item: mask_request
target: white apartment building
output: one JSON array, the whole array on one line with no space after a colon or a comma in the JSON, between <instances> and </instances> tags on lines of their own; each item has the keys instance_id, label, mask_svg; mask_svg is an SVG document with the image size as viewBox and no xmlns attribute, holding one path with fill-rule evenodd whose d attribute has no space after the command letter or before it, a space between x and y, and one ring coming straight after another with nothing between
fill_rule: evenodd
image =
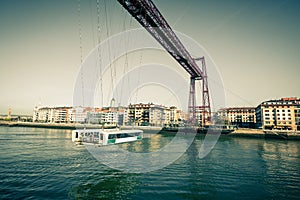
<instances>
[{"instance_id":1,"label":"white apartment building","mask_svg":"<svg viewBox=\"0 0 300 200\"><path fill-rule=\"evenodd\" d=\"M141 104L130 104L127 111L125 117L127 118L124 120L126 125L133 125L142 126L146 126L150 125L150 107L151 107L155 104L150 103L146 104L139 103ZM153 113L152 114L153 116Z\"/></svg>"},{"instance_id":2,"label":"white apartment building","mask_svg":"<svg viewBox=\"0 0 300 200\"><path fill-rule=\"evenodd\" d=\"M132 104L128 107L118 107L96 108L70 107L35 107L33 115L33 122L54 123L77 123L100 124L110 124L127 125L150 126L178 126L179 123L183 123L185 115L182 111L173 106L173 107L168 108L164 106L151 103L147 104Z\"/></svg>"},{"instance_id":3,"label":"white apartment building","mask_svg":"<svg viewBox=\"0 0 300 200\"><path fill-rule=\"evenodd\" d=\"M48 107L35 107L33 115L33 122L51 122L53 117L53 112L52 108Z\"/></svg>"},{"instance_id":4,"label":"white apartment building","mask_svg":"<svg viewBox=\"0 0 300 200\"><path fill-rule=\"evenodd\" d=\"M165 107L158 105L151 105L149 109L149 125L154 126L163 126L167 123L169 123L169 122L165 120L168 119L169 113L170 112L166 111L166 107Z\"/></svg>"},{"instance_id":5,"label":"white apartment building","mask_svg":"<svg viewBox=\"0 0 300 200\"><path fill-rule=\"evenodd\" d=\"M87 114L87 110L84 108L80 107L76 108L70 107L35 107L33 115L33 122L55 123L84 123L86 120Z\"/></svg>"},{"instance_id":6,"label":"white apartment building","mask_svg":"<svg viewBox=\"0 0 300 200\"><path fill-rule=\"evenodd\" d=\"M255 112L255 107L232 107L230 108L223 108L218 110L216 114L217 116L217 120L221 120L223 123L232 125L236 125L239 127L243 127L254 128L255 126L256 121Z\"/></svg>"},{"instance_id":7,"label":"white apartment building","mask_svg":"<svg viewBox=\"0 0 300 200\"><path fill-rule=\"evenodd\" d=\"M118 123L118 118L119 116L117 112L107 111L109 112L102 113L101 123L116 124Z\"/></svg>"},{"instance_id":8,"label":"white apartment building","mask_svg":"<svg viewBox=\"0 0 300 200\"><path fill-rule=\"evenodd\" d=\"M124 125L124 115L127 115L127 108L109 108L111 107L99 109L100 108L68 107L35 107L33 115L33 122L54 123L78 123L101 124L115 124Z\"/></svg>"},{"instance_id":9,"label":"white apartment building","mask_svg":"<svg viewBox=\"0 0 300 200\"><path fill-rule=\"evenodd\" d=\"M300 99L295 97L291 98L282 98L278 100L271 100L263 102L256 108L256 114L257 128L269 129L273 129L296 130L300 130Z\"/></svg>"},{"instance_id":10,"label":"white apartment building","mask_svg":"<svg viewBox=\"0 0 300 200\"><path fill-rule=\"evenodd\" d=\"M130 104L126 112L124 112L124 122L126 125L130 125L147 126L165 126L177 124L183 119L179 118L182 117L182 112L180 111L175 107L174 106L169 108L166 107L161 105L157 105L152 103L145 104L141 103L137 104Z\"/></svg>"}]
</instances>

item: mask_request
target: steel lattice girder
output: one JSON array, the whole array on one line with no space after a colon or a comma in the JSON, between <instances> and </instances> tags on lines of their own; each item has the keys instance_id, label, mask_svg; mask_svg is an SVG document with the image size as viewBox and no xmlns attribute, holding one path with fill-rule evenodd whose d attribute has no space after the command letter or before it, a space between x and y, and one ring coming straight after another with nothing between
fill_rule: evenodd
<instances>
[{"instance_id":1,"label":"steel lattice girder","mask_svg":"<svg viewBox=\"0 0 300 200\"><path fill-rule=\"evenodd\" d=\"M172 30L164 18L160 13L154 4L149 0L118 0L119 3L140 23L171 55L191 76L200 79L203 77L202 71L201 70L196 63L179 39Z\"/></svg>"}]
</instances>

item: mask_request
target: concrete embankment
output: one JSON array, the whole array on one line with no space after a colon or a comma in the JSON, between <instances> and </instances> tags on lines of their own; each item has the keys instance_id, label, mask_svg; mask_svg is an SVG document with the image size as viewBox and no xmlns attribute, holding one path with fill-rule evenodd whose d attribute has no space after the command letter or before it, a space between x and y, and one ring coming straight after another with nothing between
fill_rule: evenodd
<instances>
[{"instance_id":1,"label":"concrete embankment","mask_svg":"<svg viewBox=\"0 0 300 200\"><path fill-rule=\"evenodd\" d=\"M264 138L264 134L265 135L263 130L261 129L255 129L243 128L239 128L241 129L237 129L227 135L231 136L248 137Z\"/></svg>"},{"instance_id":2,"label":"concrete embankment","mask_svg":"<svg viewBox=\"0 0 300 200\"><path fill-rule=\"evenodd\" d=\"M161 131L162 129L162 127L150 126L121 126L120 129L124 130L137 129L142 130L147 133L157 133Z\"/></svg>"},{"instance_id":3,"label":"concrete embankment","mask_svg":"<svg viewBox=\"0 0 300 200\"><path fill-rule=\"evenodd\" d=\"M68 129L72 130L80 128L85 128L89 129L96 128L94 129L101 128L103 127L99 125L85 124L73 124L55 123L45 123L27 122L6 122L1 121L0 124L0 126L19 127L27 127L44 128L63 129Z\"/></svg>"},{"instance_id":4,"label":"concrete embankment","mask_svg":"<svg viewBox=\"0 0 300 200\"><path fill-rule=\"evenodd\" d=\"M236 130L226 135L232 137L242 137L263 138L270 138L290 140L300 140L300 131L277 130L269 130L255 129L241 128ZM91 129L99 129L103 127L101 125L85 124L75 124L53 123L47 123L25 122L14 122L0 121L0 126L19 127L26 127L45 128L62 129L66 129L73 130L82 128ZM138 129L142 130L146 133L157 133L161 131L162 129L161 127L143 126L121 126L123 127L119 127L124 130L133 129ZM173 134L177 132L171 131L172 135ZM168 133L168 131L164 132Z\"/></svg>"},{"instance_id":5,"label":"concrete embankment","mask_svg":"<svg viewBox=\"0 0 300 200\"><path fill-rule=\"evenodd\" d=\"M300 133L299 131L281 130L270 130L254 129L240 128L242 129L238 129L227 135L237 137L246 137L265 138L284 139L289 140L300 140Z\"/></svg>"},{"instance_id":6,"label":"concrete embankment","mask_svg":"<svg viewBox=\"0 0 300 200\"><path fill-rule=\"evenodd\" d=\"M84 128L89 129L101 129L102 127L102 125L89 124L76 124L56 123L47 123L27 122L16 122L0 121L0 126L19 127L26 127L45 128L64 129L68 129L72 130ZM135 129L139 129L145 131L143 132L152 133L158 133L162 129L161 127L145 126L121 126L123 127L119 127L124 130Z\"/></svg>"}]
</instances>

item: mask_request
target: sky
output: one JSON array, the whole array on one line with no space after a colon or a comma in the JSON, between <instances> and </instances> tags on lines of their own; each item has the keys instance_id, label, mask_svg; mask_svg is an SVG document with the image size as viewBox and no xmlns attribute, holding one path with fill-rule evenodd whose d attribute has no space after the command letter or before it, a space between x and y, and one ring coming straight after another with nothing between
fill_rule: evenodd
<instances>
[{"instance_id":1,"label":"sky","mask_svg":"<svg viewBox=\"0 0 300 200\"><path fill-rule=\"evenodd\" d=\"M80 75L81 59L85 59L100 41L127 30L140 27L121 6L116 0L100 0L98 13L96 1L92 0L82 1L79 6L78 1L64 0L29 0L25 1L17 0L0 1L0 80L0 114L6 114L11 107L13 114L32 114L34 108L37 104L48 106L61 106L73 104L74 86ZM174 0L152 0L173 29L190 37L204 47L216 65L223 81L226 97L226 106L256 106L263 101L285 97L300 97L299 61L300 45L300 2L296 0L251 0L247 1L233 0L188 0L184 1ZM153 93L148 95L142 89L139 94L139 100L160 103L158 96L163 96L166 91L153 85L147 89ZM152 54L146 51L141 54L144 60L149 60ZM100 31L96 30L99 25ZM79 31L82 36L80 40Z\"/></svg>"}]
</instances>

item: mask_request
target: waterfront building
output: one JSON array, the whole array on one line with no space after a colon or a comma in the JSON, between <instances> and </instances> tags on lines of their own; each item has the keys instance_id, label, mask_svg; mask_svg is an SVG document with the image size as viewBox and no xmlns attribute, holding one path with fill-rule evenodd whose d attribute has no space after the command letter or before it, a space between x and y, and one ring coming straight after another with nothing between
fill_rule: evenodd
<instances>
[{"instance_id":1,"label":"waterfront building","mask_svg":"<svg viewBox=\"0 0 300 200\"><path fill-rule=\"evenodd\" d=\"M183 115L177 108L173 106L169 108L164 106L151 103L146 104L142 103L138 103L140 104L130 104L128 108L124 113L124 124L128 125L147 126L178 126L179 121L182 121Z\"/></svg>"},{"instance_id":2,"label":"waterfront building","mask_svg":"<svg viewBox=\"0 0 300 200\"><path fill-rule=\"evenodd\" d=\"M180 114L181 114L180 110L177 109L177 107L173 106L172 105L169 109L169 125L172 126L178 126L179 122L182 118ZM165 123L168 124L168 122Z\"/></svg>"},{"instance_id":3,"label":"waterfront building","mask_svg":"<svg viewBox=\"0 0 300 200\"><path fill-rule=\"evenodd\" d=\"M298 104L297 102L294 106L295 120L296 129L299 131L300 131L300 105L298 100Z\"/></svg>"},{"instance_id":4,"label":"waterfront building","mask_svg":"<svg viewBox=\"0 0 300 200\"><path fill-rule=\"evenodd\" d=\"M93 113L95 113L95 108L87 107L83 107L79 106L77 107L69 107L66 112L66 119L67 119L65 123L89 123L90 118L88 117L94 116ZM55 112L57 112L61 109L58 107L54 107ZM64 122L62 121L54 121L52 122L59 123Z\"/></svg>"},{"instance_id":5,"label":"waterfront building","mask_svg":"<svg viewBox=\"0 0 300 200\"><path fill-rule=\"evenodd\" d=\"M167 108L163 109L163 114L162 117L163 115L162 123L163 121L163 126L169 126L171 123L171 109L166 107Z\"/></svg>"},{"instance_id":6,"label":"waterfront building","mask_svg":"<svg viewBox=\"0 0 300 200\"><path fill-rule=\"evenodd\" d=\"M155 104L150 103L146 104L138 103L140 104L130 104L128 108L127 114L127 118L125 121L127 126L128 125L147 126L150 124L149 116L150 108L150 107L154 105Z\"/></svg>"},{"instance_id":7,"label":"waterfront building","mask_svg":"<svg viewBox=\"0 0 300 200\"><path fill-rule=\"evenodd\" d=\"M296 130L300 130L300 99L295 97L291 97L293 98L282 98L278 100L270 100L262 102L261 104L256 107L256 114L257 128L269 129L273 129Z\"/></svg>"},{"instance_id":8,"label":"waterfront building","mask_svg":"<svg viewBox=\"0 0 300 200\"><path fill-rule=\"evenodd\" d=\"M101 124L102 118L103 113L100 111L94 110L96 111L90 112L88 112L87 115L87 120L86 120L88 124Z\"/></svg>"},{"instance_id":9,"label":"waterfront building","mask_svg":"<svg viewBox=\"0 0 300 200\"><path fill-rule=\"evenodd\" d=\"M87 107L46 107L38 106L40 107L35 107L33 115L33 122L50 123L77 123L100 124L113 124L124 125L124 120L123 122L125 112L128 108L118 107L95 108Z\"/></svg>"},{"instance_id":10,"label":"waterfront building","mask_svg":"<svg viewBox=\"0 0 300 200\"><path fill-rule=\"evenodd\" d=\"M178 109L176 109L176 116L175 120L177 117L177 123L178 121L177 125L175 122L175 126L184 126L188 118L188 113Z\"/></svg>"},{"instance_id":11,"label":"waterfront building","mask_svg":"<svg viewBox=\"0 0 300 200\"><path fill-rule=\"evenodd\" d=\"M127 108L125 107L119 106L117 107L107 107L102 109L102 119L101 123L104 124L116 124L120 126L124 125L124 117L127 113ZM114 105L114 98L111 103L111 105Z\"/></svg>"},{"instance_id":12,"label":"waterfront building","mask_svg":"<svg viewBox=\"0 0 300 200\"><path fill-rule=\"evenodd\" d=\"M44 107L38 106L40 107L35 107L33 115L33 122L52 123L84 123L86 120L86 115L88 110L91 110L80 107L72 108L74 107Z\"/></svg>"},{"instance_id":13,"label":"waterfront building","mask_svg":"<svg viewBox=\"0 0 300 200\"><path fill-rule=\"evenodd\" d=\"M68 123L68 120L69 110L73 108L71 107L58 107L54 109L51 109L52 112L51 113L52 115L50 119L50 122L59 123Z\"/></svg>"},{"instance_id":14,"label":"waterfront building","mask_svg":"<svg viewBox=\"0 0 300 200\"><path fill-rule=\"evenodd\" d=\"M178 124L178 116L176 110L177 112L177 108L175 106L171 106L169 109L169 118L170 124Z\"/></svg>"},{"instance_id":15,"label":"waterfront building","mask_svg":"<svg viewBox=\"0 0 300 200\"><path fill-rule=\"evenodd\" d=\"M83 123L85 122L87 117L87 113L86 113L84 108L79 106L80 107L74 107L69 110L68 115L68 121L66 122L71 123Z\"/></svg>"},{"instance_id":16,"label":"waterfront building","mask_svg":"<svg viewBox=\"0 0 300 200\"><path fill-rule=\"evenodd\" d=\"M33 114L33 122L50 122L52 118L53 114L52 109L49 107L35 107Z\"/></svg>"},{"instance_id":17,"label":"waterfront building","mask_svg":"<svg viewBox=\"0 0 300 200\"><path fill-rule=\"evenodd\" d=\"M108 125L115 124L121 126L126 125L149 126L178 126L184 124L186 116L186 114L182 111L173 106L168 108L164 106L151 103L145 104L139 103L141 104L131 104L127 107L120 107L122 106L114 107L95 108L85 107L45 107L39 106L35 107L33 115L33 122L50 123L75 123L100 124Z\"/></svg>"},{"instance_id":18,"label":"waterfront building","mask_svg":"<svg viewBox=\"0 0 300 200\"><path fill-rule=\"evenodd\" d=\"M108 112L104 112L102 113L101 122L103 124L117 124L118 122L118 113L114 111L106 111Z\"/></svg>"},{"instance_id":19,"label":"waterfront building","mask_svg":"<svg viewBox=\"0 0 300 200\"><path fill-rule=\"evenodd\" d=\"M186 121L187 117L187 113L186 113L174 106L172 106L170 107L165 109L165 126L175 127L180 126L184 126L184 124Z\"/></svg>"},{"instance_id":20,"label":"waterfront building","mask_svg":"<svg viewBox=\"0 0 300 200\"><path fill-rule=\"evenodd\" d=\"M118 107L114 109L116 110L118 116L117 119L117 123L120 127L121 126L125 125L125 120L127 116L128 118L128 109L127 107L119 106Z\"/></svg>"},{"instance_id":21,"label":"waterfront building","mask_svg":"<svg viewBox=\"0 0 300 200\"><path fill-rule=\"evenodd\" d=\"M239 127L241 127L254 128L255 126L256 121L255 112L255 107L232 107L230 108L223 108L218 110L216 114L217 116L216 118L217 122L215 123L218 123L218 121L226 124L235 125Z\"/></svg>"},{"instance_id":22,"label":"waterfront building","mask_svg":"<svg viewBox=\"0 0 300 200\"><path fill-rule=\"evenodd\" d=\"M149 112L149 125L152 126L162 126L160 127L167 125L165 124L170 124L168 123L170 122L165 120L169 120L169 113L166 107L160 105L156 105L152 104L150 107Z\"/></svg>"},{"instance_id":23,"label":"waterfront building","mask_svg":"<svg viewBox=\"0 0 300 200\"><path fill-rule=\"evenodd\" d=\"M211 124L210 120L208 120L208 112L203 110L200 106L195 108L195 119L193 119L192 111L191 113L183 114L186 116L182 118L184 120L182 121L186 121L189 124L193 124L193 126L197 126L201 127L206 126ZM204 113L205 115L205 121L204 118Z\"/></svg>"}]
</instances>

